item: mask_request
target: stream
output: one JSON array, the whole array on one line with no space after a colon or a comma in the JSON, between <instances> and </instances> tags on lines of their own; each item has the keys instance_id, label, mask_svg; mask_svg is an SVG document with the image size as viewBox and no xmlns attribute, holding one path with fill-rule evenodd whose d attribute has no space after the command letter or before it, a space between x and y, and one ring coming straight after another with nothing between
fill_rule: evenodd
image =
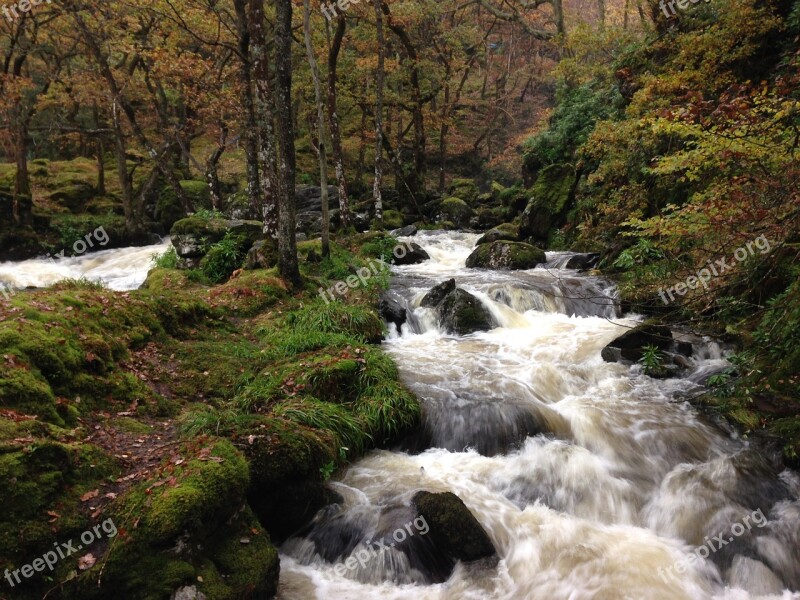
<instances>
[{"instance_id":1,"label":"stream","mask_svg":"<svg viewBox=\"0 0 800 600\"><path fill-rule=\"evenodd\" d=\"M564 254L548 253L548 264L529 271L509 272L466 269L464 264L479 235L428 231L411 238L430 254L431 260L412 266L395 267L390 291L413 311L400 333L395 327L383 347L396 359L403 381L423 402L423 431L393 451L374 451L348 468L341 479L330 484L343 500L325 509L303 536L291 538L281 547L281 600L336 599L607 599L800 598L800 480L797 474L780 468L745 441L730 435L692 408L685 398L703 391L696 381L726 365L723 350L710 340L696 340L687 376L659 381L643 374L640 367L603 362L601 349L641 320L637 315L618 316L614 287L603 280L560 268ZM439 582L421 543L375 550L375 542L414 518L409 503L418 490L456 493L478 520L496 548L499 560L459 563L447 580ZM460 337L443 333L432 310L418 305L429 288L453 276L460 287L478 297L500 325L491 331ZM367 547L372 558L350 569L339 565ZM418 542L426 532L407 528Z\"/></svg>"},{"instance_id":2,"label":"stream","mask_svg":"<svg viewBox=\"0 0 800 600\"><path fill-rule=\"evenodd\" d=\"M548 252L548 263L533 270L512 272L465 269L465 261L479 239L477 234L427 231L413 238L432 258L415 266L394 267L390 293L408 308L409 319L400 332L392 325L383 347L397 361L403 383L419 397L424 408L422 429L391 451L374 451L348 468L341 479L329 483L342 501L323 510L303 535L286 540L281 549L280 600L439 599L443 600L526 599L707 599L800 598L800 477L695 411L686 399L703 391L698 382L726 367L725 350L709 339L692 338L693 352L683 377L657 381L645 375L639 366L603 362L600 350L642 319L635 315L619 315L615 287L605 280L562 268L569 254ZM426 530L407 528L412 538L405 546L383 547L355 569L340 567L350 557L414 519L410 500L418 490L456 493L476 517L497 551L497 559L458 564L450 577L443 577L424 545ZM65 277L99 280L115 291L139 288L151 267L150 257L167 249L167 240L155 246L108 250L55 262L45 259L0 264L0 281L18 288L46 287ZM462 337L444 334L432 309L419 307L429 288L451 278L485 304L498 326L490 331Z\"/></svg>"}]
</instances>

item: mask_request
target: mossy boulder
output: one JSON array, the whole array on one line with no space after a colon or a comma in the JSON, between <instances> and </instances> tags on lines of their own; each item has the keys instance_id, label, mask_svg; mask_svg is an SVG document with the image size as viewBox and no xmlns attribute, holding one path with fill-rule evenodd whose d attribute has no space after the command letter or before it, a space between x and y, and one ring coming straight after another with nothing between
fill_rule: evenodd
<instances>
[{"instance_id":1,"label":"mossy boulder","mask_svg":"<svg viewBox=\"0 0 800 600\"><path fill-rule=\"evenodd\" d=\"M577 173L573 166L565 165L552 165L543 169L539 174L536 181L529 191L530 199L521 217L520 230L522 236L531 238L538 241L547 241L551 229L564 226L566 216L574 202L575 190L577 183Z\"/></svg>"},{"instance_id":2,"label":"mossy boulder","mask_svg":"<svg viewBox=\"0 0 800 600\"><path fill-rule=\"evenodd\" d=\"M495 241L479 245L466 260L466 267L473 268L519 270L531 269L546 262L545 252L529 244L519 242L503 241Z\"/></svg>"},{"instance_id":3,"label":"mossy boulder","mask_svg":"<svg viewBox=\"0 0 800 600\"><path fill-rule=\"evenodd\" d=\"M268 536L247 506L245 498L250 478L246 459L229 441L213 438L201 437L178 448L174 457L151 473L151 478L133 488L116 502L112 518L120 533L110 546L106 556L79 578L68 597L95 599L107 598L109 589L117 596L134 599L169 598L176 590L192 584L209 598L269 598L276 592L279 566L277 553ZM102 586L99 590L96 581L102 570Z\"/></svg>"},{"instance_id":4,"label":"mossy boulder","mask_svg":"<svg viewBox=\"0 0 800 600\"><path fill-rule=\"evenodd\" d=\"M448 189L449 196L459 198L463 200L469 205L471 206L475 204L480 194L479 188L473 180L456 178L451 183Z\"/></svg>"},{"instance_id":5,"label":"mossy boulder","mask_svg":"<svg viewBox=\"0 0 800 600\"><path fill-rule=\"evenodd\" d=\"M404 217L399 211L393 210L385 210L383 213L383 222L380 224L376 223L375 229L393 230L403 227L404 223Z\"/></svg>"},{"instance_id":6,"label":"mossy boulder","mask_svg":"<svg viewBox=\"0 0 800 600\"><path fill-rule=\"evenodd\" d=\"M474 212L465 201L457 197L448 197L442 201L439 207L439 221L452 223L457 227L464 227L468 226L470 218L473 216Z\"/></svg>"},{"instance_id":7,"label":"mossy boulder","mask_svg":"<svg viewBox=\"0 0 800 600\"><path fill-rule=\"evenodd\" d=\"M87 202L97 194L97 189L91 184L84 181L70 181L65 183L49 195L49 201L65 206L71 213L80 213L85 210Z\"/></svg>"},{"instance_id":8,"label":"mossy boulder","mask_svg":"<svg viewBox=\"0 0 800 600\"><path fill-rule=\"evenodd\" d=\"M171 228L172 243L179 257L186 259L196 259L204 256L212 244L219 242L228 234L238 236L250 247L263 236L263 224L258 221L228 220L221 218L209 218L194 216L177 221Z\"/></svg>"},{"instance_id":9,"label":"mossy boulder","mask_svg":"<svg viewBox=\"0 0 800 600\"><path fill-rule=\"evenodd\" d=\"M160 191L156 205L155 219L166 228L170 228L176 221L186 217L186 210L171 185L164 185ZM189 202L191 210L195 211L211 208L210 195L210 189L206 181L192 180L181 180L180 185Z\"/></svg>"},{"instance_id":10,"label":"mossy boulder","mask_svg":"<svg viewBox=\"0 0 800 600\"><path fill-rule=\"evenodd\" d=\"M439 306L447 295L455 291L456 287L456 283L455 279L451 279L435 286L422 298L420 306L422 307L435 308Z\"/></svg>"},{"instance_id":11,"label":"mossy boulder","mask_svg":"<svg viewBox=\"0 0 800 600\"><path fill-rule=\"evenodd\" d=\"M440 303L435 307L442 326L449 334L466 335L480 331L487 331L493 328L494 320L490 312L476 297L462 289L457 288L445 296Z\"/></svg>"},{"instance_id":12,"label":"mossy boulder","mask_svg":"<svg viewBox=\"0 0 800 600\"><path fill-rule=\"evenodd\" d=\"M421 491L414 496L412 501L419 515L424 518L430 529L429 534L438 550L458 560L470 562L494 556L496 551L485 530L459 497L450 492L436 493Z\"/></svg>"}]
</instances>

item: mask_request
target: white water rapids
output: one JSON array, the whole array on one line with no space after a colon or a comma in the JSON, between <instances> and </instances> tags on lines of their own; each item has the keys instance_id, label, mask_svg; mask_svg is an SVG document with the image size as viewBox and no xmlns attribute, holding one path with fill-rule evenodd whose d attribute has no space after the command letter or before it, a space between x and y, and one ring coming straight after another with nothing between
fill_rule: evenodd
<instances>
[{"instance_id":1,"label":"white water rapids","mask_svg":"<svg viewBox=\"0 0 800 600\"><path fill-rule=\"evenodd\" d=\"M23 289L29 287L39 288L48 287L64 279L84 279L105 284L109 289L120 291L136 289L143 284L149 271L153 266L151 260L153 256L164 253L170 246L170 238L166 238L159 243L146 246L104 250L89 253L74 257L57 259L39 258L16 262L0 262L0 282L10 288Z\"/></svg>"},{"instance_id":2,"label":"white water rapids","mask_svg":"<svg viewBox=\"0 0 800 600\"><path fill-rule=\"evenodd\" d=\"M412 238L432 256L430 262L396 268L392 288L414 311L401 335L393 334L384 347L397 361L404 383L421 398L424 409L424 452L376 451L354 464L334 487L344 500L327 538L342 546L355 535L361 548L381 530L381 522L400 510L395 523L409 522L403 509L418 490L451 491L460 497L485 529L500 556L497 563L460 564L444 583L426 583L424 561L415 567L406 555L393 548L375 557L363 568L335 570L337 565L310 537L290 539L282 548L280 600L499 599L703 599L800 598L800 480L794 472L782 471L743 440L735 439L707 421L683 399L702 390L691 378L658 380L643 375L639 367L603 362L601 349L639 320L618 317L608 298L614 291L600 280L555 268L512 273L465 269L465 261L477 239L476 234L425 233ZM431 310L418 307L422 296L434 285L450 278L484 302L500 326L488 332L461 337L442 333ZM718 367L722 360L717 345L700 343L689 360L697 374ZM705 559L687 556L717 535L728 542ZM740 535L730 533L759 509L762 516ZM552 265L564 263L555 255Z\"/></svg>"}]
</instances>

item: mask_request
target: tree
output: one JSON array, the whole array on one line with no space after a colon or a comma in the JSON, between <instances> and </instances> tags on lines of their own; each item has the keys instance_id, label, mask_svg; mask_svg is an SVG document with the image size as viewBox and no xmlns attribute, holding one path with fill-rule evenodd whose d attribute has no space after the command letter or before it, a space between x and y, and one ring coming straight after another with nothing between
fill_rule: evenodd
<instances>
[{"instance_id":1,"label":"tree","mask_svg":"<svg viewBox=\"0 0 800 600\"><path fill-rule=\"evenodd\" d=\"M302 281L299 269L296 244L295 183L296 158L295 153L295 134L292 111L292 0L275 0L276 10L275 53L276 75L276 111L279 147L278 172L279 186L279 271L282 277L294 285L299 285Z\"/></svg>"},{"instance_id":2,"label":"tree","mask_svg":"<svg viewBox=\"0 0 800 600\"><path fill-rule=\"evenodd\" d=\"M311 36L311 19L310 0L304 0L304 38L307 56L314 87L317 113L318 149L320 172L321 203L322 217L322 253L324 257L330 256L330 245L329 241L330 227L327 161L325 115L321 89L320 76Z\"/></svg>"},{"instance_id":3,"label":"tree","mask_svg":"<svg viewBox=\"0 0 800 600\"><path fill-rule=\"evenodd\" d=\"M330 28L326 23L326 30L329 41L327 87L327 104L331 135L332 149L332 155L339 193L340 221L343 228L349 227L351 218L349 203L349 195L345 172L341 135L340 120L337 104L337 76L338 60L346 27L346 19L343 13L337 14L336 27L332 41L330 37Z\"/></svg>"},{"instance_id":4,"label":"tree","mask_svg":"<svg viewBox=\"0 0 800 600\"><path fill-rule=\"evenodd\" d=\"M383 22L382 0L373 0L376 20L376 38L378 49L378 60L376 72L375 145L375 173L373 189L373 195L375 207L375 217L379 222L383 222L382 185L383 174L382 165L383 133L383 109L385 70L385 44Z\"/></svg>"}]
</instances>

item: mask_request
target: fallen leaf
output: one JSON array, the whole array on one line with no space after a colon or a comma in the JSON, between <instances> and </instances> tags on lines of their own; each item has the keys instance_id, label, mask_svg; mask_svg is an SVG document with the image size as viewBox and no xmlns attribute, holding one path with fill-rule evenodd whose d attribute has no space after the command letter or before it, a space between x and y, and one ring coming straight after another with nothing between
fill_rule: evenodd
<instances>
[{"instance_id":1,"label":"fallen leaf","mask_svg":"<svg viewBox=\"0 0 800 600\"><path fill-rule=\"evenodd\" d=\"M82 496L81 497L81 502L85 502L97 497L99 494L99 489L95 489L86 493Z\"/></svg>"}]
</instances>

